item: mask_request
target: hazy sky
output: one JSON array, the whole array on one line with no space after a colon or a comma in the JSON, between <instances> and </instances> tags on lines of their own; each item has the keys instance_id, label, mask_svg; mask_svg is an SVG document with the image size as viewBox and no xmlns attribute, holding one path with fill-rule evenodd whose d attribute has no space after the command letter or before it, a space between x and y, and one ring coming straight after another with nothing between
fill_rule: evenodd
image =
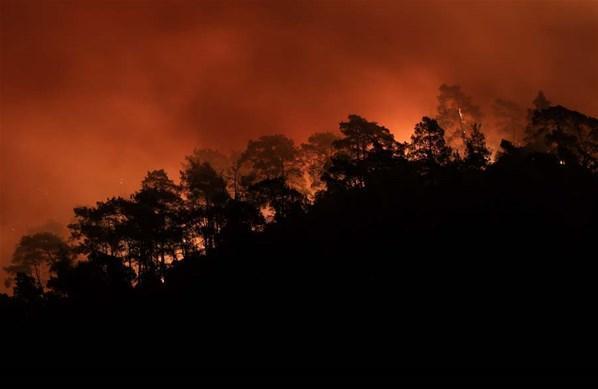
<instances>
[{"instance_id":1,"label":"hazy sky","mask_svg":"<svg viewBox=\"0 0 598 389\"><path fill-rule=\"evenodd\" d=\"M197 145L228 149L241 148L248 139L266 133L284 133L301 140L313 131L334 130L347 113L357 113L390 127L398 138L405 139L423 114L434 115L438 85L442 83L460 84L484 109L495 97L509 98L526 106L541 88L552 101L598 117L598 1L289 1L117 1L53 1L1 0L0 137L0 265L7 264L15 241L23 234L52 220L66 225L75 206L134 191L147 169L164 168L176 178L183 157Z\"/></svg>"}]
</instances>

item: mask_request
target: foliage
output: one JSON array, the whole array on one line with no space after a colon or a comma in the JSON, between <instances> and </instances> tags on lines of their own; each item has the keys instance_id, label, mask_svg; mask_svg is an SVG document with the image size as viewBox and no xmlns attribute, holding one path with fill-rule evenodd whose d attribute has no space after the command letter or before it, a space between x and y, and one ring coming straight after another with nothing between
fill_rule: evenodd
<instances>
[{"instance_id":1,"label":"foliage","mask_svg":"<svg viewBox=\"0 0 598 389\"><path fill-rule=\"evenodd\" d=\"M595 326L588 320L594 302L595 244L598 228L598 182L593 145L596 119L557 105L535 110L527 126L537 143L522 145L505 140L492 162L481 124L473 122L464 136L463 155L448 147L442 125L428 116L416 124L409 144L398 143L389 129L355 114L340 124L340 136L316 134L298 149L290 139L277 135L253 140L231 166L236 174L221 171L195 154L182 166L180 186L162 170L150 171L131 198L110 198L91 207L76 207L70 246L54 235L43 234L23 237L13 259L14 297L0 296L0 311L7 321L33 323L39 330L47 327L37 323L60 323L68 330L62 338L50 331L52 339L94 339L105 334L108 342L138 352L118 354L130 364L158 356L155 351L166 344L187 348L197 339L193 350L206 355L205 363L220 365L216 357L242 348L248 351L239 364L254 366L265 364L254 350L267 350L269 365L284 365L279 348L291 350L296 361L330 363L331 357L312 352L337 333L333 362L343 366L357 359L375 366L392 359L368 351L366 344L387 344L396 336L408 362L448 338L457 340L443 361L450 365L457 350L500 335L516 344L529 341L531 333L539 332L536 348L570 323L569 330L592 332ZM294 178L307 177L319 188L316 196L307 197ZM37 277L36 267L47 266L49 279L45 285ZM512 357L511 346L496 358ZM265 210L273 210L273 217L266 223ZM81 328L82 335L74 338L69 332ZM70 261L74 251L81 256L77 262ZM296 339L292 347L279 342ZM521 325L529 326L530 332L521 332ZM251 348L242 343L255 339Z\"/></svg>"},{"instance_id":2,"label":"foliage","mask_svg":"<svg viewBox=\"0 0 598 389\"><path fill-rule=\"evenodd\" d=\"M411 142L408 147L408 155L411 160L421 162L428 165L444 165L448 164L451 156L451 150L446 144L444 134L444 129L439 125L437 121L428 117L423 117L421 122L417 123L413 134L411 137Z\"/></svg>"},{"instance_id":3,"label":"foliage","mask_svg":"<svg viewBox=\"0 0 598 389\"><path fill-rule=\"evenodd\" d=\"M56 265L61 262L67 262L71 260L71 251L67 244L57 235L50 233L37 233L32 235L26 235L22 237L13 255L11 263L5 270L16 277L17 284L16 288L19 288L18 282L26 283L29 279L28 277L32 276L36 283L36 287L43 291L45 284L42 278L46 278L48 273L53 270ZM20 287L25 288L25 286Z\"/></svg>"}]
</instances>

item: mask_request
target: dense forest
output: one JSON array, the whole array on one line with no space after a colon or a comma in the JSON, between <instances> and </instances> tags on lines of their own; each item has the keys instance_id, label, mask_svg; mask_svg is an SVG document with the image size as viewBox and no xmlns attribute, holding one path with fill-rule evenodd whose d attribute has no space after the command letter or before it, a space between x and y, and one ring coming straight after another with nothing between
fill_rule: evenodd
<instances>
[{"instance_id":1,"label":"dense forest","mask_svg":"<svg viewBox=\"0 0 598 389\"><path fill-rule=\"evenodd\" d=\"M211 149L198 149L185 159L178 181L161 170L149 171L137 191L127 198L115 197L75 209L68 239L49 232L23 236L7 269L13 295L0 295L0 312L6 336L20 343L18 363L49 365L67 363L48 356L54 348L74 347L67 362L84 365L102 354L104 362L124 366L198 363L203 366L374 365L482 365L495 362L518 365L580 361L591 363L569 347L588 347L595 334L598 219L598 120L551 102L540 92L528 110L518 110L510 102L498 100L495 107L502 139L498 150L489 150L482 114L457 86L441 86L438 112L416 123L409 142L398 142L388 128L355 114L340 123L339 132L316 133L300 146L283 134L267 135L250 141L242 152L226 155Z\"/></svg>"}]
</instances>

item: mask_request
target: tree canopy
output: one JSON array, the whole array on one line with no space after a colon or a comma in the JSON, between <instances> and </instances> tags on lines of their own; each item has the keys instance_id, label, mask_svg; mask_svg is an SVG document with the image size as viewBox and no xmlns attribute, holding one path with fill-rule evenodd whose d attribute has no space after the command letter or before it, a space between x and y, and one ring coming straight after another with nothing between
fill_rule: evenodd
<instances>
[{"instance_id":1,"label":"tree canopy","mask_svg":"<svg viewBox=\"0 0 598 389\"><path fill-rule=\"evenodd\" d=\"M110 197L93 205L74 208L70 240L45 232L22 236L8 268L13 284L13 296L0 296L0 312L7 323L34 323L39 331L59 322L69 331L51 333L51 339L106 339L106 344L127 345L132 354L123 352L123 366L155 356L154 351L169 344L190 348L206 356L202 363L220 365L217 359L232 350L246 349L241 365L285 365L279 354L324 365L331 357L311 352L335 334L333 364L343 365L360 356L365 365L384 362L379 350L370 354L368 344L387 344L394 336L408 352L402 362L424 354L441 339L458 339L441 360L449 364L462 347L473 347L490 334L505 334L500 342L528 342L530 335L511 323L527 323L538 335L533 345L540 348L555 332L574 322L576 331L589 322L581 319L594 303L595 245L598 230L597 119L537 97L525 126L526 142L504 139L493 157L486 140L485 125L475 120L479 112L457 87L443 88L446 116L455 106L470 114L470 121L463 121L462 148L449 147L442 121L425 115L415 126L409 142L398 142L388 127L355 114L339 123L338 132L318 132L299 145L284 135L266 135L249 141L245 150L229 156L199 149L184 159L178 183L163 170L150 170L130 197ZM499 360L513 356L505 351L492 356ZM260 359L257 350L267 350L268 358ZM277 346L293 351L280 354Z\"/></svg>"}]
</instances>

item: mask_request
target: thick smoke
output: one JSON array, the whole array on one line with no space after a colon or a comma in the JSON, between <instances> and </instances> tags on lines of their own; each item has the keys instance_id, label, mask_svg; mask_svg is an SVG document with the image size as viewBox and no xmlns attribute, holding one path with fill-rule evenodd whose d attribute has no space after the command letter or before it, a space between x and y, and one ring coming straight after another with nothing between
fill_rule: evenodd
<instances>
[{"instance_id":1,"label":"thick smoke","mask_svg":"<svg viewBox=\"0 0 598 389\"><path fill-rule=\"evenodd\" d=\"M459 86L483 112L487 132L502 125L504 132L513 131L508 122L491 126L493 112L505 110L515 118L526 110L539 88L553 101L597 117L598 111L598 1L509 2L441 1L104 1L1 1L0 265L7 263L15 241L24 233L50 219L68 223L73 206L134 191L146 170L163 167L176 178L184 156L197 146L218 148L227 151L241 148L249 138L268 133L283 133L302 140L314 131L335 130L348 113L357 113L391 128L399 139L407 139L421 115L436 115L438 88L442 83Z\"/></svg>"}]
</instances>

